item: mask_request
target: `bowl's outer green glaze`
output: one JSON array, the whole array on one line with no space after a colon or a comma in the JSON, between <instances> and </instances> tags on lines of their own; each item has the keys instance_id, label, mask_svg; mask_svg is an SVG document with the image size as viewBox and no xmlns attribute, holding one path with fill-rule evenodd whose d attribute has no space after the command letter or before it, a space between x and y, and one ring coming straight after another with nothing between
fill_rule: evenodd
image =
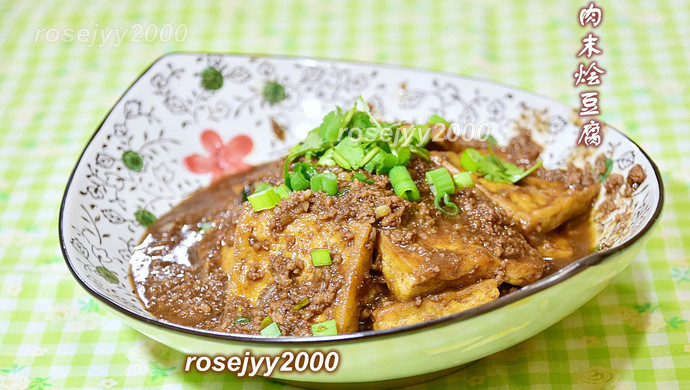
<instances>
[{"instance_id":1,"label":"bowl's outer green glaze","mask_svg":"<svg viewBox=\"0 0 690 390\"><path fill-rule=\"evenodd\" d=\"M486 313L436 327L376 338L367 338L310 347L296 346L258 346L253 343L234 342L191 335L155 326L136 320L117 311L112 311L135 329L157 341L189 355L240 355L249 350L255 355L279 355L285 351L337 351L341 357L339 367L334 373L287 373L277 372L272 375L273 379L306 382L336 383L345 382L376 382L420 375L443 370L471 362L510 347L535 335L566 317L601 292L618 273L628 266L647 241L647 237L643 237L633 245L610 256L606 260L548 288L507 306Z\"/></svg>"}]
</instances>

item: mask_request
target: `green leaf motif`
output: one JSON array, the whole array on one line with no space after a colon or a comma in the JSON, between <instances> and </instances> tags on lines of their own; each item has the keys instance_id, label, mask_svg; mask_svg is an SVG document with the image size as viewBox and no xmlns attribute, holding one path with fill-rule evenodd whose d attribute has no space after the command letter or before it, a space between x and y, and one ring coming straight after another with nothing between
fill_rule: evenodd
<instances>
[{"instance_id":1,"label":"green leaf motif","mask_svg":"<svg viewBox=\"0 0 690 390\"><path fill-rule=\"evenodd\" d=\"M106 268L102 266L97 266L96 269L97 274L103 278L107 281L113 284L119 284L119 279L116 274Z\"/></svg>"},{"instance_id":2,"label":"green leaf motif","mask_svg":"<svg viewBox=\"0 0 690 390\"><path fill-rule=\"evenodd\" d=\"M285 89L282 85L275 81L271 81L266 83L263 89L263 96L265 101L272 105L279 103L285 99L286 95Z\"/></svg>"},{"instance_id":3,"label":"green leaf motif","mask_svg":"<svg viewBox=\"0 0 690 390\"><path fill-rule=\"evenodd\" d=\"M679 284L683 282L690 282L690 269L671 268L671 279L675 280L677 284Z\"/></svg>"},{"instance_id":4,"label":"green leaf motif","mask_svg":"<svg viewBox=\"0 0 690 390\"><path fill-rule=\"evenodd\" d=\"M35 377L32 379L28 388L31 389L42 390L46 387L52 386L51 384L47 382L50 377L49 376L47 377Z\"/></svg>"},{"instance_id":5,"label":"green leaf motif","mask_svg":"<svg viewBox=\"0 0 690 390\"><path fill-rule=\"evenodd\" d=\"M143 209L139 209L141 210L136 211L135 216L137 222L142 226L147 228L157 220L157 217L153 214L147 210Z\"/></svg>"},{"instance_id":6,"label":"green leaf motif","mask_svg":"<svg viewBox=\"0 0 690 390\"><path fill-rule=\"evenodd\" d=\"M675 329L679 329L679 325L688 321L686 320L681 319L677 316L675 316L668 320L666 320L667 324L674 328Z\"/></svg>"},{"instance_id":7,"label":"green leaf motif","mask_svg":"<svg viewBox=\"0 0 690 390\"><path fill-rule=\"evenodd\" d=\"M207 67L201 74L201 84L204 89L209 90L216 90L220 89L223 85L223 76L221 72L217 69L213 67Z\"/></svg>"},{"instance_id":8,"label":"green leaf motif","mask_svg":"<svg viewBox=\"0 0 690 390\"><path fill-rule=\"evenodd\" d=\"M654 312L660 308L660 305L653 305L649 302L648 302L643 305L635 304L634 303L633 307L637 312L641 314L649 310L650 314Z\"/></svg>"},{"instance_id":9,"label":"green leaf motif","mask_svg":"<svg viewBox=\"0 0 690 390\"><path fill-rule=\"evenodd\" d=\"M142 156L135 152L130 150L124 152L122 156L122 160L125 166L129 169L133 171L140 172L144 166L144 162Z\"/></svg>"},{"instance_id":10,"label":"green leaf motif","mask_svg":"<svg viewBox=\"0 0 690 390\"><path fill-rule=\"evenodd\" d=\"M91 298L87 300L79 300L80 307L79 311L90 312L97 312L99 311L99 307L95 300Z\"/></svg>"},{"instance_id":11,"label":"green leaf motif","mask_svg":"<svg viewBox=\"0 0 690 390\"><path fill-rule=\"evenodd\" d=\"M18 366L15 362L9 369L7 368L0 369L0 372L3 373L15 373L19 372L26 367L24 365L20 366Z\"/></svg>"},{"instance_id":12,"label":"green leaf motif","mask_svg":"<svg viewBox=\"0 0 690 390\"><path fill-rule=\"evenodd\" d=\"M168 372L173 370L176 368L173 366L167 368L161 367L156 363L154 362L150 362L150 364L151 380L154 381L160 377L168 377Z\"/></svg>"}]
</instances>

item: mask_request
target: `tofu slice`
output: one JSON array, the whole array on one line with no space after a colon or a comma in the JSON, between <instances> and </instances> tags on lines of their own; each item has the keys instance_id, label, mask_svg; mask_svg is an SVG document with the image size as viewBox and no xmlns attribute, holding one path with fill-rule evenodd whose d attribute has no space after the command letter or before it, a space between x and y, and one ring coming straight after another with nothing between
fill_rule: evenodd
<instances>
[{"instance_id":1,"label":"tofu slice","mask_svg":"<svg viewBox=\"0 0 690 390\"><path fill-rule=\"evenodd\" d=\"M314 213L301 213L280 232L273 232L269 226L278 219L275 209L254 212L249 204L245 204L236 229L232 252L233 258L226 263L232 267L228 285L228 297L243 299L278 322L281 317L280 310L292 310L292 304L285 299L272 302L261 297L276 292L280 295L286 296L297 295L313 299L318 292L314 282L319 275L328 272L332 277L333 283L340 283L334 301L326 303L324 310L312 320L312 324L335 318L339 334L357 331L360 307L360 300L371 263L371 255L373 248L373 229L371 225L352 221L342 223L331 220L323 221ZM329 249L333 264L321 267L313 267L310 253L317 249ZM297 264L294 270L281 274L289 264Z\"/></svg>"},{"instance_id":2,"label":"tofu slice","mask_svg":"<svg viewBox=\"0 0 690 390\"><path fill-rule=\"evenodd\" d=\"M499 282L495 279L486 279L479 282L454 290L426 296L421 299L421 304L417 305L414 301L400 302L394 302L375 310L372 314L373 320L373 328L377 330L394 328L427 321L460 312L492 301L498 298L500 294L498 288Z\"/></svg>"},{"instance_id":3,"label":"tofu slice","mask_svg":"<svg viewBox=\"0 0 690 390\"><path fill-rule=\"evenodd\" d=\"M580 190L570 188L557 181L549 181L536 177L530 176L520 181L517 185L509 183L493 182L480 178L477 182L477 187L497 205L503 209L510 218L517 222L522 233L528 236L534 233L546 233L561 225L569 219L586 211L593 199L599 192L599 186L595 185L586 187Z\"/></svg>"},{"instance_id":4,"label":"tofu slice","mask_svg":"<svg viewBox=\"0 0 690 390\"><path fill-rule=\"evenodd\" d=\"M406 301L418 296L436 292L449 288L457 287L473 283L479 280L493 277L501 266L501 260L493 255L484 247L466 242L460 234L441 233L427 234L426 238L418 240L405 246L398 244L392 239L390 232L382 231L379 236L378 250L381 257L381 268L388 287L398 300Z\"/></svg>"},{"instance_id":5,"label":"tofu slice","mask_svg":"<svg viewBox=\"0 0 690 390\"><path fill-rule=\"evenodd\" d=\"M221 248L220 255L220 265L224 272L230 274L233 272L234 264L234 252L232 246L226 246Z\"/></svg>"},{"instance_id":6,"label":"tofu slice","mask_svg":"<svg viewBox=\"0 0 690 390\"><path fill-rule=\"evenodd\" d=\"M546 268L546 262L540 257L531 256L518 259L508 259L503 261L503 268L505 272L503 282L517 286L525 286L534 282L535 282L541 278Z\"/></svg>"}]
</instances>

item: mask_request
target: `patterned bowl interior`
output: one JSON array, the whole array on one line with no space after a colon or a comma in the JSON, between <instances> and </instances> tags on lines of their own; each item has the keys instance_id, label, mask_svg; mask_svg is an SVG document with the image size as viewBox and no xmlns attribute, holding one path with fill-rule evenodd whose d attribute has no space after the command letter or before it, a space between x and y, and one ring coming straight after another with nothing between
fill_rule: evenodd
<instances>
[{"instance_id":1,"label":"patterned bowl interior","mask_svg":"<svg viewBox=\"0 0 690 390\"><path fill-rule=\"evenodd\" d=\"M631 197L617 197L618 211L606 216L597 206L594 214L599 242L608 238L615 246L626 242L651 223L659 204L661 185L652 163L634 143L612 128L603 128L603 144L597 149L575 146L579 133L578 118L573 110L555 101L514 88L481 80L434 72L377 65L312 59L183 53L165 55L153 64L128 90L107 116L81 156L65 194L60 225L63 250L74 273L89 288L126 311L150 318L133 292L128 275L129 257L148 224L190 194L223 174L241 171L251 165L279 158L321 120L334 106L351 107L356 96L361 94L373 107L374 114L387 120L425 121L434 112L461 125L487 123L499 144L510 138L519 126L530 128L534 139L544 147L543 159L546 167L556 168L572 162L581 167L602 151L614 161L613 172L625 174L635 164L641 164L648 177Z\"/></svg>"}]
</instances>

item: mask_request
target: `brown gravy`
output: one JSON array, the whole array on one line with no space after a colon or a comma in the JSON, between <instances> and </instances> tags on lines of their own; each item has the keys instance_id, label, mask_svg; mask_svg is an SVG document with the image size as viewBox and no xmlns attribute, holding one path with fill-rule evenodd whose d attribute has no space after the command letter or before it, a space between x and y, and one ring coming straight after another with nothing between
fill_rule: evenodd
<instances>
[{"instance_id":1,"label":"brown gravy","mask_svg":"<svg viewBox=\"0 0 690 390\"><path fill-rule=\"evenodd\" d=\"M134 288L145 307L156 317L183 325L235 333L258 333L263 318L269 315L274 318L283 312L281 327L287 334L308 335L309 323L313 323L323 308L313 304L297 315L289 310L299 298L299 294L271 292L266 292L261 299L280 303L269 305L274 309L256 308L242 299L228 298L228 276L227 253L223 253L223 248L231 247L235 237L236 224L243 212L243 194L259 182L282 183L282 161L259 166L241 174L226 177L195 193L170 211L149 227L131 259L131 278ZM445 272L450 275L459 271L457 266L444 271L443 256L450 255L448 249L429 248L428 234L446 235L488 250L489 256L495 256L504 263L508 260L529 268L517 270L526 274L537 273L536 279L553 272L590 253L592 249L592 228L588 211L571 219L547 234L532 234L526 240L513 222L480 191L475 188L460 191L454 195L454 200L461 208L460 216L448 219L435 210L422 173L430 169L427 162L416 161L410 163L410 169L423 195L420 203L409 206L393 221L376 220L373 225L378 234L386 232L400 248L418 247L417 252L431 261L423 272L433 275ZM393 195L388 180L377 176L375 183L367 187L361 182L346 183L349 192L343 196L330 198L323 194L313 194L309 199L311 212L319 214L326 220L343 217L343 221L366 220L368 213L373 213L377 201ZM381 270L380 255L374 248L365 290L361 297L361 311L357 331L372 329L372 312L397 300L387 287ZM341 211L337 215L324 217L327 208L321 209L322 203ZM488 268L487 272L504 281L504 272ZM252 319L249 323L236 323L239 316ZM327 276L333 280L342 277L335 271ZM500 290L509 291L513 286L504 282ZM281 305L281 296L292 299ZM334 302L324 302L324 308ZM448 288L452 290L455 285L449 283ZM371 206L365 199L373 199Z\"/></svg>"}]
</instances>

